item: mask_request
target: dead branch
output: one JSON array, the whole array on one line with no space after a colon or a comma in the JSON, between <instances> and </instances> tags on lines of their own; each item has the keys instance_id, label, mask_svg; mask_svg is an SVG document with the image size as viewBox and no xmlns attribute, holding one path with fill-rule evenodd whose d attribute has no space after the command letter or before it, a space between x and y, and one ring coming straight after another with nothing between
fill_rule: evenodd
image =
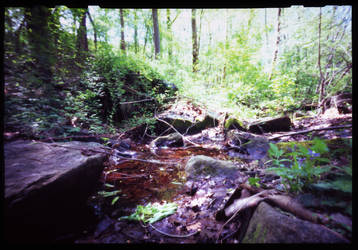
<instances>
[{"instance_id":1,"label":"dead branch","mask_svg":"<svg viewBox=\"0 0 358 250\"><path fill-rule=\"evenodd\" d=\"M281 137L294 135L298 134L302 134L307 133L314 131L329 130L339 129L346 128L351 128L352 126L351 124L347 124L347 125L336 126L332 127L321 128L317 128L305 130L302 131L292 132L280 135L272 136L267 139L272 140L273 140Z\"/></svg>"}]
</instances>

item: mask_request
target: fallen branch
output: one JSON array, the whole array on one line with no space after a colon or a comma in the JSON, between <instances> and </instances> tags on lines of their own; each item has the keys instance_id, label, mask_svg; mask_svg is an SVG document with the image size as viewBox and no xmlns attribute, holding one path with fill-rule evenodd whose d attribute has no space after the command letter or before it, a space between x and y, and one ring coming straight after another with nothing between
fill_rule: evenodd
<instances>
[{"instance_id":1,"label":"fallen branch","mask_svg":"<svg viewBox=\"0 0 358 250\"><path fill-rule=\"evenodd\" d=\"M294 135L298 134L302 134L307 133L314 131L329 130L339 129L346 128L350 128L353 126L350 124L346 125L344 125L331 127L321 128L310 129L301 131L287 133L282 135L272 136L267 139L272 140L273 140L281 137Z\"/></svg>"}]
</instances>

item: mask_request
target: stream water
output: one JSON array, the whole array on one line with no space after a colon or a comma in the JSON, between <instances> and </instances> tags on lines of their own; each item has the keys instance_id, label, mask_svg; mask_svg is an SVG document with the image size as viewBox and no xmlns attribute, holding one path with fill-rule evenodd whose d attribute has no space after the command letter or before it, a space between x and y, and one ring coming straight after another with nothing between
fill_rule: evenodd
<instances>
[{"instance_id":1,"label":"stream water","mask_svg":"<svg viewBox=\"0 0 358 250\"><path fill-rule=\"evenodd\" d=\"M214 148L192 147L164 148L160 148L152 151L147 145L136 145L129 151L119 152L115 150L106 164L101 176L100 182L103 183L103 188L108 192L117 191L118 203L126 203L141 204L149 202L164 201L171 201L181 190L186 180L185 169L185 165L188 159L194 155L204 155L220 159L227 159L227 154L220 150ZM113 200L114 196L112 198L107 200Z\"/></svg>"}]
</instances>

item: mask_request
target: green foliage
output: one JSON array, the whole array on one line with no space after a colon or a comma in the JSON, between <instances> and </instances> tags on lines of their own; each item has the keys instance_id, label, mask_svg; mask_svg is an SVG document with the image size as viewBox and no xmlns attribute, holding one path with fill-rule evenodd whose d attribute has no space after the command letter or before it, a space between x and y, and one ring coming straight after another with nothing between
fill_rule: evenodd
<instances>
[{"instance_id":1,"label":"green foliage","mask_svg":"<svg viewBox=\"0 0 358 250\"><path fill-rule=\"evenodd\" d=\"M271 171L274 172L282 178L282 182L285 187L286 191L295 192L299 192L311 184L318 181L323 173L330 171L331 167L329 166L319 166L323 163L329 163L330 160L321 156L329 151L328 146L321 140L317 138L313 139L313 144L310 149L298 144L298 146L294 145L291 148L291 152L284 153L283 150L279 150L276 145L270 144L269 155L272 159L272 165L277 167L268 168L267 171ZM287 168L281 161L285 161L289 162L289 166ZM281 157L285 155L291 159L281 159Z\"/></svg>"},{"instance_id":2,"label":"green foliage","mask_svg":"<svg viewBox=\"0 0 358 250\"><path fill-rule=\"evenodd\" d=\"M260 187L259 180L260 182L260 178L256 177L249 177L248 180L250 186L253 186L258 188Z\"/></svg>"},{"instance_id":3,"label":"green foliage","mask_svg":"<svg viewBox=\"0 0 358 250\"><path fill-rule=\"evenodd\" d=\"M129 216L124 216L119 218L121 219L125 219L132 220L141 221L145 223L151 223L151 224L164 218L176 212L177 206L177 204L173 203L165 203L161 205L161 204L156 203L152 204L150 203L146 206L138 205L135 212Z\"/></svg>"}]
</instances>

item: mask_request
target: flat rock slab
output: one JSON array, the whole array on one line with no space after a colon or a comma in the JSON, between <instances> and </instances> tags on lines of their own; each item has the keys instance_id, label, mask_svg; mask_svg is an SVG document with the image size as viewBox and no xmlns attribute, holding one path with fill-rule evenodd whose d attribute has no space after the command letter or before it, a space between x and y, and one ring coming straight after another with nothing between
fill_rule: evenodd
<instances>
[{"instance_id":1,"label":"flat rock slab","mask_svg":"<svg viewBox=\"0 0 358 250\"><path fill-rule=\"evenodd\" d=\"M249 128L249 132L260 134L270 132L290 131L291 125L291 121L289 117L285 116L284 117L274 118L270 118L266 119L250 124Z\"/></svg>"},{"instance_id":2,"label":"flat rock slab","mask_svg":"<svg viewBox=\"0 0 358 250\"><path fill-rule=\"evenodd\" d=\"M349 243L349 241L337 233L323 226L299 219L293 216L289 216L280 212L280 210L275 209L266 203L265 202L261 202L256 209L251 219L245 235L241 243Z\"/></svg>"},{"instance_id":3,"label":"flat rock slab","mask_svg":"<svg viewBox=\"0 0 358 250\"><path fill-rule=\"evenodd\" d=\"M28 141L18 140L4 145L5 165L5 213L8 225L13 228L27 228L31 227L33 231L41 227L44 231L52 230L44 225L54 223L59 227L62 222L67 222L66 217L70 218L71 213L75 215L76 209L84 203L98 181L106 155L102 145L94 142L81 142L77 141L60 143L35 143Z\"/></svg>"}]
</instances>

